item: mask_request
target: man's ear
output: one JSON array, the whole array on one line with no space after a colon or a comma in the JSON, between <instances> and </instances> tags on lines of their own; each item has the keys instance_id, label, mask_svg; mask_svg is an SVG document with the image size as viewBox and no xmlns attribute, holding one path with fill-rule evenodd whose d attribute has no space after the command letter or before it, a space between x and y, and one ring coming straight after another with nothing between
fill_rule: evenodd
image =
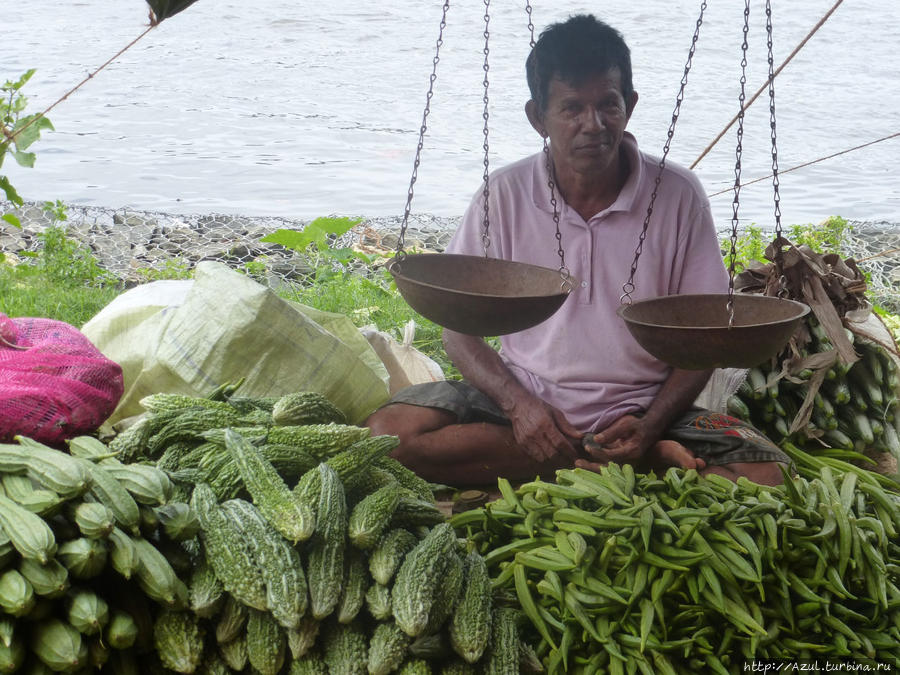
<instances>
[{"instance_id":1,"label":"man's ear","mask_svg":"<svg viewBox=\"0 0 900 675\"><path fill-rule=\"evenodd\" d=\"M628 102L626 102L627 119L630 119L638 100L638 93L634 90L631 95L631 100Z\"/></svg>"},{"instance_id":2,"label":"man's ear","mask_svg":"<svg viewBox=\"0 0 900 675\"><path fill-rule=\"evenodd\" d=\"M546 138L547 133L539 107L533 99L526 101L525 108L526 115L531 125L542 138Z\"/></svg>"}]
</instances>

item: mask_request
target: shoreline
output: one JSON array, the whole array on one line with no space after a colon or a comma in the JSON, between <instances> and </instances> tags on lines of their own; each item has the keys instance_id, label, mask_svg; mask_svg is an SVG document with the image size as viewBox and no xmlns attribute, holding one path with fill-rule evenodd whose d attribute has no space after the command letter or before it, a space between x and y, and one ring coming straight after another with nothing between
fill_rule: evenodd
<instances>
[{"instance_id":1,"label":"shoreline","mask_svg":"<svg viewBox=\"0 0 900 675\"><path fill-rule=\"evenodd\" d=\"M259 243L261 238L279 229L302 229L310 220L268 216L243 216L228 214L177 214L122 208L67 206L67 220L61 222L70 237L90 249L100 265L114 275L128 288L166 271L189 270L201 260L218 260L237 268L256 269L254 276L264 277L272 284L301 281L313 272L307 258L277 244ZM877 302L887 305L900 285L900 224L881 221L848 221L851 231L845 250L839 252L842 257L852 257L864 263L865 271L871 275L870 287ZM23 258L22 254L39 250L41 246L38 234L55 222L42 207L42 202L26 202L20 209L9 209L11 204L0 202L0 207L19 216L23 228L0 226L0 252L15 264ZM402 223L402 215L376 217L358 217L363 223L334 241L337 247L354 247L366 253L392 254ZM406 235L406 248L442 252L461 218L412 213L409 217ZM728 237L730 227L719 227L720 237Z\"/></svg>"}]
</instances>

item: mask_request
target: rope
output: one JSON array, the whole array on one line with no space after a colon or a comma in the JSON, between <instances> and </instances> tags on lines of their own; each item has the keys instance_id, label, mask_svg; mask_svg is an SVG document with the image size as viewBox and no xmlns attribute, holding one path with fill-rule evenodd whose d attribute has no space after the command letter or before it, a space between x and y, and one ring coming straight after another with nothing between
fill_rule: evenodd
<instances>
[{"instance_id":1,"label":"rope","mask_svg":"<svg viewBox=\"0 0 900 675\"><path fill-rule=\"evenodd\" d=\"M779 175L786 173L829 159L887 140L900 136L900 132L896 132L886 136L835 153L810 161L800 164L784 170L779 170ZM774 177L772 173L767 175L742 184L742 187ZM720 191L707 195L710 198L732 191L734 187L730 187Z\"/></svg>"},{"instance_id":2,"label":"rope","mask_svg":"<svg viewBox=\"0 0 900 675\"><path fill-rule=\"evenodd\" d=\"M9 141L12 141L21 133L46 115L60 103L64 101L86 83L136 43L159 23L153 23L139 35L100 66L93 72L88 74L85 78L42 112L36 115L25 125L14 133L8 136Z\"/></svg>"},{"instance_id":3,"label":"rope","mask_svg":"<svg viewBox=\"0 0 900 675\"><path fill-rule=\"evenodd\" d=\"M781 65L774 71L773 78L778 76L782 70L793 58L808 41L828 19L844 0L837 0L828 12L823 16L794 49ZM722 130L694 161L689 168L694 169L699 163L712 149L734 124L738 118L736 114ZM738 114L743 113L760 95L769 85L768 79L750 98Z\"/></svg>"}]
</instances>

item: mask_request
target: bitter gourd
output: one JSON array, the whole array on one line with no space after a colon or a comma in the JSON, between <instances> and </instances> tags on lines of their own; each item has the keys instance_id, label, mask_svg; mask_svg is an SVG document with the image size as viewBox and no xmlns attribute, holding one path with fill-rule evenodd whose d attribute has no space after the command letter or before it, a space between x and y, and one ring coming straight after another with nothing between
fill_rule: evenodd
<instances>
[{"instance_id":1,"label":"bitter gourd","mask_svg":"<svg viewBox=\"0 0 900 675\"><path fill-rule=\"evenodd\" d=\"M347 510L344 489L335 470L326 463L321 463L318 468L320 488L317 515L317 528L308 549L307 566L311 613L318 620L330 615L339 601L342 580L347 527Z\"/></svg>"},{"instance_id":2,"label":"bitter gourd","mask_svg":"<svg viewBox=\"0 0 900 675\"><path fill-rule=\"evenodd\" d=\"M221 506L223 513L232 520L236 529L242 533L256 561L265 584L268 609L281 626L288 628L296 627L307 608L307 585L299 554L262 516L255 506L244 500L236 499L224 502Z\"/></svg>"},{"instance_id":3,"label":"bitter gourd","mask_svg":"<svg viewBox=\"0 0 900 675\"><path fill-rule=\"evenodd\" d=\"M449 523L444 522L434 527L406 556L397 573L392 592L392 611L397 623L408 635L415 637L421 634L426 628L442 577L439 573L456 544L456 537L452 527Z\"/></svg>"},{"instance_id":4,"label":"bitter gourd","mask_svg":"<svg viewBox=\"0 0 900 675\"><path fill-rule=\"evenodd\" d=\"M330 673L340 673L344 675L367 675L367 657L368 641L365 632L360 624L356 622L348 624L336 623L329 625L324 637L323 656Z\"/></svg>"},{"instance_id":5,"label":"bitter gourd","mask_svg":"<svg viewBox=\"0 0 900 675\"><path fill-rule=\"evenodd\" d=\"M402 528L395 528L383 535L370 555L369 560L369 569L373 579L378 583L384 585L389 584L394 575L399 568L406 554L414 548L418 541L415 535Z\"/></svg>"},{"instance_id":6,"label":"bitter gourd","mask_svg":"<svg viewBox=\"0 0 900 675\"><path fill-rule=\"evenodd\" d=\"M206 484L201 483L195 486L191 503L200 521L203 541L206 547L207 556L224 588L236 598L250 607L261 610L268 609L265 584L250 550L241 533L221 511L212 491Z\"/></svg>"},{"instance_id":7,"label":"bitter gourd","mask_svg":"<svg viewBox=\"0 0 900 675\"><path fill-rule=\"evenodd\" d=\"M195 671L202 661L204 646L202 633L197 619L191 612L175 611L163 611L156 619L153 629L153 642L157 653L164 667L179 673L191 674Z\"/></svg>"},{"instance_id":8,"label":"bitter gourd","mask_svg":"<svg viewBox=\"0 0 900 675\"><path fill-rule=\"evenodd\" d=\"M285 635L271 614L267 612L250 609L247 624L247 650L249 664L261 675L278 675L284 663L286 650Z\"/></svg>"},{"instance_id":9,"label":"bitter gourd","mask_svg":"<svg viewBox=\"0 0 900 675\"><path fill-rule=\"evenodd\" d=\"M393 621L387 621L378 624L375 628L369 643L368 660L367 666L369 675L387 675L397 669L405 660L412 639Z\"/></svg>"},{"instance_id":10,"label":"bitter gourd","mask_svg":"<svg viewBox=\"0 0 900 675\"><path fill-rule=\"evenodd\" d=\"M491 585L489 573L483 557L476 552L470 552L465 559L464 582L462 596L450 621L449 632L451 643L456 653L469 663L476 663L483 654L491 636Z\"/></svg>"},{"instance_id":11,"label":"bitter gourd","mask_svg":"<svg viewBox=\"0 0 900 675\"><path fill-rule=\"evenodd\" d=\"M276 425L299 425L333 423L345 424L347 420L343 412L338 408L326 397L320 393L311 391L300 391L282 396L275 404L272 410L272 417Z\"/></svg>"},{"instance_id":12,"label":"bitter gourd","mask_svg":"<svg viewBox=\"0 0 900 675\"><path fill-rule=\"evenodd\" d=\"M340 623L348 623L354 619L365 604L365 597L370 578L367 573L367 564L363 555L359 551L348 550L345 559L345 574L341 591L341 597L337 607L337 618Z\"/></svg>"},{"instance_id":13,"label":"bitter gourd","mask_svg":"<svg viewBox=\"0 0 900 675\"><path fill-rule=\"evenodd\" d=\"M230 430L226 430L226 446L233 458L246 488L252 497L255 505L276 530L293 543L308 539L313 533L315 526L315 517L308 505L291 491L271 463L262 456L259 450L238 434Z\"/></svg>"}]
</instances>

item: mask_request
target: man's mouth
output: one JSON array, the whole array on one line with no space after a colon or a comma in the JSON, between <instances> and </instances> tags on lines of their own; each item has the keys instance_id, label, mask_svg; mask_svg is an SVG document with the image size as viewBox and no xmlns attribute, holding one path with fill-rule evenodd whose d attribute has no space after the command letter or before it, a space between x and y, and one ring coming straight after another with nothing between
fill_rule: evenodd
<instances>
[{"instance_id":1,"label":"man's mouth","mask_svg":"<svg viewBox=\"0 0 900 675\"><path fill-rule=\"evenodd\" d=\"M608 143L601 141L597 141L579 145L576 149L581 151L590 152L595 152L602 151L608 149L609 145Z\"/></svg>"}]
</instances>

